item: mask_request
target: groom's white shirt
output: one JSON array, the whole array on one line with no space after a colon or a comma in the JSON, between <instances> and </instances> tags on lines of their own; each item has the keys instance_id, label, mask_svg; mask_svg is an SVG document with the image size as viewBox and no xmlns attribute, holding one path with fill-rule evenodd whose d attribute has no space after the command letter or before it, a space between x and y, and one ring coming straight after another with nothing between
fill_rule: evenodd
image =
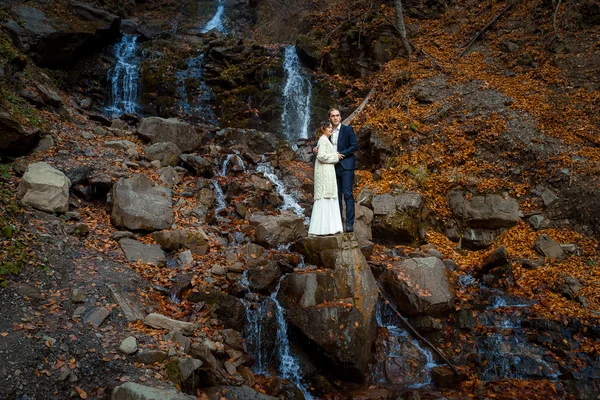
<instances>
[{"instance_id":1,"label":"groom's white shirt","mask_svg":"<svg viewBox=\"0 0 600 400\"><path fill-rule=\"evenodd\" d=\"M334 150L336 153L338 152L337 147L338 140L341 124L339 124L333 131L333 133L331 137L332 139L331 141L333 145L334 149Z\"/></svg>"}]
</instances>

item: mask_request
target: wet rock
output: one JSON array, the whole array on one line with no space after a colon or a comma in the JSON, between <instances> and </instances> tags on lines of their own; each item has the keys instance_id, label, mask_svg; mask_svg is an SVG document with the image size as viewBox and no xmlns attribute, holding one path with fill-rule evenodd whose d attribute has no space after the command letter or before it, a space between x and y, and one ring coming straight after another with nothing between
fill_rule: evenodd
<instances>
[{"instance_id":1,"label":"wet rock","mask_svg":"<svg viewBox=\"0 0 600 400\"><path fill-rule=\"evenodd\" d=\"M142 261L145 263L150 263L156 265L160 265L166 263L166 256L159 246L146 244L137 241L133 239L125 238L118 241L127 259L132 262L138 261Z\"/></svg>"},{"instance_id":2,"label":"wet rock","mask_svg":"<svg viewBox=\"0 0 600 400\"><path fill-rule=\"evenodd\" d=\"M269 292L276 286L282 274L280 269L276 261L264 259L265 262L259 265L255 265L247 270L248 280L252 288L253 289L260 292Z\"/></svg>"},{"instance_id":3,"label":"wet rock","mask_svg":"<svg viewBox=\"0 0 600 400\"><path fill-rule=\"evenodd\" d=\"M115 387L112 392L111 400L192 400L196 398L196 396L192 397L184 394L174 389L170 390L153 388L130 382L125 383L125 384Z\"/></svg>"},{"instance_id":4,"label":"wet rock","mask_svg":"<svg viewBox=\"0 0 600 400\"><path fill-rule=\"evenodd\" d=\"M255 227L255 236L254 241L260 245L267 247L276 247L282 244L286 244L307 236L307 231L302 218L294 215L276 215L278 216L266 215L260 212L251 215L249 219L250 223Z\"/></svg>"},{"instance_id":5,"label":"wet rock","mask_svg":"<svg viewBox=\"0 0 600 400\"><path fill-rule=\"evenodd\" d=\"M481 274L485 274L489 272L494 267L502 266L508 263L508 255L504 246L502 246L497 249L491 253L484 259L480 272Z\"/></svg>"},{"instance_id":6,"label":"wet rock","mask_svg":"<svg viewBox=\"0 0 600 400\"><path fill-rule=\"evenodd\" d=\"M135 354L133 359L137 362L150 365L156 363L162 362L167 359L168 354L164 351L160 350L143 350L145 351L140 351Z\"/></svg>"},{"instance_id":7,"label":"wet rock","mask_svg":"<svg viewBox=\"0 0 600 400\"><path fill-rule=\"evenodd\" d=\"M209 248L208 237L202 229L198 228L194 231L190 230L177 230L154 232L152 237L160 246L164 251L175 251L181 248L189 249L194 254L203 255L207 253Z\"/></svg>"},{"instance_id":8,"label":"wet rock","mask_svg":"<svg viewBox=\"0 0 600 400\"><path fill-rule=\"evenodd\" d=\"M198 327L198 325L193 323L185 322L172 319L160 314L155 313L151 313L145 317L144 322L147 325L157 329L166 329L180 332L188 336L193 334Z\"/></svg>"},{"instance_id":9,"label":"wet rock","mask_svg":"<svg viewBox=\"0 0 600 400\"><path fill-rule=\"evenodd\" d=\"M267 132L262 132L252 129L225 128L219 131L215 139L215 143L224 146L229 146L232 144L236 144L242 148L242 153L249 153L262 154L270 152L275 152L277 149L277 137Z\"/></svg>"},{"instance_id":10,"label":"wet rock","mask_svg":"<svg viewBox=\"0 0 600 400\"><path fill-rule=\"evenodd\" d=\"M23 204L28 205L40 210L48 212L64 212L68 211L68 206L70 181L63 173L44 162L29 164L29 165L19 184L17 196Z\"/></svg>"},{"instance_id":11,"label":"wet rock","mask_svg":"<svg viewBox=\"0 0 600 400\"><path fill-rule=\"evenodd\" d=\"M38 144L32 151L32 153L37 153L46 151L50 149L54 146L54 140L52 136L51 135L47 135L43 137L42 137L38 143Z\"/></svg>"},{"instance_id":12,"label":"wet rock","mask_svg":"<svg viewBox=\"0 0 600 400\"><path fill-rule=\"evenodd\" d=\"M417 316L426 314L431 315L440 315L450 312L454 303L455 296L453 284L449 281L449 272L440 259L433 257L401 260L392 264L392 268L387 270L381 277L383 283L393 296L399 309L408 315Z\"/></svg>"},{"instance_id":13,"label":"wet rock","mask_svg":"<svg viewBox=\"0 0 600 400\"><path fill-rule=\"evenodd\" d=\"M137 345L137 341L135 337L131 336L129 336L121 342L119 349L122 353L129 355L130 355L136 352L138 348Z\"/></svg>"},{"instance_id":14,"label":"wet rock","mask_svg":"<svg viewBox=\"0 0 600 400\"><path fill-rule=\"evenodd\" d=\"M168 189L159 186L155 186L153 182L144 175L136 175L130 179L121 178L113 188L112 195L113 202L111 216L112 222L118 227L123 227L132 230L141 230L150 231L170 228L173 222L173 217L171 193Z\"/></svg>"},{"instance_id":15,"label":"wet rock","mask_svg":"<svg viewBox=\"0 0 600 400\"><path fill-rule=\"evenodd\" d=\"M225 329L220 332L224 338L225 343L232 347L232 348L238 350L243 351L245 350L244 339L241 334L241 333L235 330L231 329Z\"/></svg>"},{"instance_id":16,"label":"wet rock","mask_svg":"<svg viewBox=\"0 0 600 400\"><path fill-rule=\"evenodd\" d=\"M243 331L246 321L246 309L243 302L236 297L218 292L207 288L203 289L199 288L197 292L192 292L188 295L187 299L193 302L204 302L206 305L211 307L211 312L213 312L217 318L221 320L226 328L234 329L239 331Z\"/></svg>"},{"instance_id":17,"label":"wet rock","mask_svg":"<svg viewBox=\"0 0 600 400\"><path fill-rule=\"evenodd\" d=\"M437 366L432 369L431 374L432 380L436 386L442 388L446 388L454 386L461 382L465 378L460 375L455 373L450 367L444 366Z\"/></svg>"},{"instance_id":18,"label":"wet rock","mask_svg":"<svg viewBox=\"0 0 600 400\"><path fill-rule=\"evenodd\" d=\"M198 155L192 154L183 154L179 156L181 160L188 170L190 170L194 174L206 178L213 178L214 174L213 166L211 162L205 158Z\"/></svg>"},{"instance_id":19,"label":"wet rock","mask_svg":"<svg viewBox=\"0 0 600 400\"><path fill-rule=\"evenodd\" d=\"M227 372L220 361L214 356L209 348L203 344L199 343L192 343L190 350L190 355L193 357L202 361L201 369L205 375L203 378L208 385L211 386L229 384L230 380Z\"/></svg>"},{"instance_id":20,"label":"wet rock","mask_svg":"<svg viewBox=\"0 0 600 400\"><path fill-rule=\"evenodd\" d=\"M162 166L174 166L178 164L180 155L183 153L175 143L167 142L163 142L161 143L156 143L146 147L145 152L145 157L148 161L152 161L159 160Z\"/></svg>"},{"instance_id":21,"label":"wet rock","mask_svg":"<svg viewBox=\"0 0 600 400\"><path fill-rule=\"evenodd\" d=\"M358 243L347 235L338 235L322 238L303 238L298 247L308 260L325 260L334 271L329 270L288 274L283 278L277 299L286 310L286 318L324 352L327 358L350 374L361 375L367 372L367 364L371 356L371 346L375 338L375 308L378 295L377 284L365 259L360 251Z\"/></svg>"},{"instance_id":22,"label":"wet rock","mask_svg":"<svg viewBox=\"0 0 600 400\"><path fill-rule=\"evenodd\" d=\"M555 259L560 261L566 257L565 253L559 244L547 235L543 234L537 239L533 248L545 257L551 259Z\"/></svg>"},{"instance_id":23,"label":"wet rock","mask_svg":"<svg viewBox=\"0 0 600 400\"><path fill-rule=\"evenodd\" d=\"M247 386L214 386L216 387L211 387L204 390L204 394L207 396L208 400L219 400L225 397L238 400L277 400L278 398L261 393Z\"/></svg>"},{"instance_id":24,"label":"wet rock","mask_svg":"<svg viewBox=\"0 0 600 400\"><path fill-rule=\"evenodd\" d=\"M196 149L202 144L203 135L196 131L196 129L190 125L174 118L166 119L155 117L151 117L142 119L137 129L138 135L149 141L153 144L159 143L170 142L176 144L179 149L183 152L188 152Z\"/></svg>"}]
</instances>

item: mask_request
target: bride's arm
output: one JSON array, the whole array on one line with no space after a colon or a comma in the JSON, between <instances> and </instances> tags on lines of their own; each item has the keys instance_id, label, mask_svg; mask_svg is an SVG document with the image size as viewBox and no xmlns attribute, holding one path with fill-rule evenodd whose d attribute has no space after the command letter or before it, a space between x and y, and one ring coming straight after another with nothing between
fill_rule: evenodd
<instances>
[{"instance_id":1,"label":"bride's arm","mask_svg":"<svg viewBox=\"0 0 600 400\"><path fill-rule=\"evenodd\" d=\"M317 159L323 163L331 164L335 164L339 161L339 157L337 155L333 150L332 146L325 143L321 143L321 140L319 140Z\"/></svg>"}]
</instances>

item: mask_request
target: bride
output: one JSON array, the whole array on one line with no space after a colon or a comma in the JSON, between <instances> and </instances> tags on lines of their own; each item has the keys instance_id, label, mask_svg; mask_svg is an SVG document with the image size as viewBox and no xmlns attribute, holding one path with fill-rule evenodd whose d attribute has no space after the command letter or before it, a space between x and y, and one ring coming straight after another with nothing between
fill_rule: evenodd
<instances>
[{"instance_id":1,"label":"bride","mask_svg":"<svg viewBox=\"0 0 600 400\"><path fill-rule=\"evenodd\" d=\"M318 151L315 163L314 176L314 203L308 233L311 235L328 235L343 232L343 229L338 200L338 193L335 169L335 164L339 161L340 155L335 152L333 145L328 139L334 132L331 124L329 121L321 123L316 132L316 136L318 140L317 147Z\"/></svg>"}]
</instances>

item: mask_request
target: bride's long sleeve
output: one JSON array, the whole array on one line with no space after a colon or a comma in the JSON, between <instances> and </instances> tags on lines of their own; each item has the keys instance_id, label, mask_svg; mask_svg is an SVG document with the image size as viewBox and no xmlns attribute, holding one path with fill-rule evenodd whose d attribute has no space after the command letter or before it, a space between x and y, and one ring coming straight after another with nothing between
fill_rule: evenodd
<instances>
[{"instance_id":1,"label":"bride's long sleeve","mask_svg":"<svg viewBox=\"0 0 600 400\"><path fill-rule=\"evenodd\" d=\"M319 140L319 151L318 149L317 159L323 163L331 164L335 164L339 161L339 157L337 155L333 150L333 146L328 143L323 143L325 141Z\"/></svg>"}]
</instances>

